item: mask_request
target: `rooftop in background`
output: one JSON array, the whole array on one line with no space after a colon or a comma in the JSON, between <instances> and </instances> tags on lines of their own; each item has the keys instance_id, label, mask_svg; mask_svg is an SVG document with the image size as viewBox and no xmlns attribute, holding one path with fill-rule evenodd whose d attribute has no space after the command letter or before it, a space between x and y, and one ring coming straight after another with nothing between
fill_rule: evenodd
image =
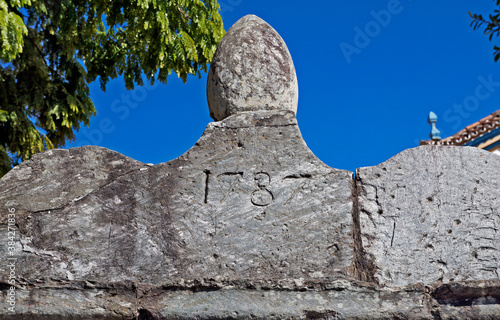
<instances>
[{"instance_id":1,"label":"rooftop in background","mask_svg":"<svg viewBox=\"0 0 500 320\"><path fill-rule=\"evenodd\" d=\"M450 137L443 139L439 139L425 140L420 142L420 145L444 145L467 146L471 146L490 151L500 155L500 110L497 110L490 115L466 127Z\"/></svg>"}]
</instances>

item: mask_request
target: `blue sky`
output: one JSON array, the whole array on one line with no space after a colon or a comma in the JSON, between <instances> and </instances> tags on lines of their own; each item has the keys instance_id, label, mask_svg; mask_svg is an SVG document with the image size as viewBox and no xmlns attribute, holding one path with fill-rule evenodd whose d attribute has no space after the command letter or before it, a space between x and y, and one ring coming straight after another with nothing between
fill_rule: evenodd
<instances>
[{"instance_id":1,"label":"blue sky","mask_svg":"<svg viewBox=\"0 0 500 320\"><path fill-rule=\"evenodd\" d=\"M377 165L407 148L417 147L419 140L428 139L430 128L426 121L429 111L434 111L438 117L437 126L443 138L452 135L464 127L500 109L500 64L493 62L493 45L500 41L492 42L480 31L472 31L468 11L485 14L493 12L495 3L491 0L468 1L393 0L336 1L293 1L219 0L226 30L245 14L256 14L274 27L286 42L295 64L299 86L299 100L297 116L299 127L307 144L317 157L330 166L353 171L359 167ZM167 84L140 87L131 92L126 90L122 79L116 79L109 84L105 93L100 90L98 82L91 85L91 95L99 114L91 120L90 127L82 127L77 134L77 140L66 146L98 145L114 150L145 163L162 163L176 158L193 146L210 121L206 99L206 73L201 79L191 76L185 85L176 75L170 76Z\"/></svg>"}]
</instances>

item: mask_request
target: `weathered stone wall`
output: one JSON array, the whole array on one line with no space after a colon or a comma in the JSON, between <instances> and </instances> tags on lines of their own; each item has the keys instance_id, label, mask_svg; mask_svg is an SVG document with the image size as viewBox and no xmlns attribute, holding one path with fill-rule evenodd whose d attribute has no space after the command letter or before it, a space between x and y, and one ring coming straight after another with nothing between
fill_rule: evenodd
<instances>
[{"instance_id":1,"label":"weathered stone wall","mask_svg":"<svg viewBox=\"0 0 500 320\"><path fill-rule=\"evenodd\" d=\"M405 151L377 166L358 169L354 178L352 172L330 168L314 156L302 139L295 117L294 99L282 100L280 94L291 96L291 92L284 91L273 97L272 102L263 107L239 108L237 103L227 104L225 93L210 103L224 115L223 120L209 124L202 137L186 154L165 164L147 165L106 149L91 146L67 150L50 150L22 163L0 179L0 288L3 299L0 312L1 319L500 319L500 283L498 271L500 255L500 157L476 148L424 146ZM254 16L248 19L261 33L266 24ZM239 28L246 32L228 33L244 37L252 28ZM242 84L250 87L252 78L241 77ZM271 29L265 31L273 40L278 39ZM251 41L239 41L235 45L248 46ZM259 100L263 91L257 90L253 98ZM272 47L279 42L263 41Z\"/></svg>"},{"instance_id":2,"label":"weathered stone wall","mask_svg":"<svg viewBox=\"0 0 500 320\"><path fill-rule=\"evenodd\" d=\"M393 286L402 286L419 282L426 284L455 281L490 279L498 279L500 270L500 157L483 150L470 147L442 148L429 146L407 150L378 166L358 169L356 181L358 188L361 235L365 251L372 257L377 268L375 274L377 281L381 284Z\"/></svg>"},{"instance_id":3,"label":"weathered stone wall","mask_svg":"<svg viewBox=\"0 0 500 320\"><path fill-rule=\"evenodd\" d=\"M408 150L377 166L358 169L354 181L351 172L329 168L314 157L302 140L293 114L285 111L264 111L232 116L223 121L210 124L199 142L179 159L153 166L143 164L106 149L93 147L49 151L21 164L0 180L0 233L7 240L9 209L15 209L15 255L10 256L6 245L0 247L2 257L15 257L16 313L9 312L7 303L2 305L0 312L5 319L41 319L45 317L82 318L147 318L148 313L155 319L243 319L248 318L275 319L428 318L499 318L500 282L498 278L500 206L500 157L475 148L426 146ZM7 272L2 272L1 287L5 297L11 286Z\"/></svg>"}]
</instances>

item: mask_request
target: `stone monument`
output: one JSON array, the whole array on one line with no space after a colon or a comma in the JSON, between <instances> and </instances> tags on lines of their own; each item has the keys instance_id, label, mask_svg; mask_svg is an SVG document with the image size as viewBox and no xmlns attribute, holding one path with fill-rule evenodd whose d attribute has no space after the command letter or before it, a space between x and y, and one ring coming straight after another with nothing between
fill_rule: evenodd
<instances>
[{"instance_id":1,"label":"stone monument","mask_svg":"<svg viewBox=\"0 0 500 320\"><path fill-rule=\"evenodd\" d=\"M239 20L223 38L209 71L207 94L210 113L216 122L210 123L196 145L176 160L149 166L107 149L92 146L63 150L50 150L18 165L0 180L0 232L5 242L0 248L1 266L0 290L6 299L0 308L1 319L475 319L500 319L500 284L498 267L500 259L500 157L475 148L425 146L405 151L378 166L358 169L354 180L352 172L330 168L315 157L303 141L295 117L298 98L297 80L291 56L279 34L260 18L250 15Z\"/></svg>"}]
</instances>

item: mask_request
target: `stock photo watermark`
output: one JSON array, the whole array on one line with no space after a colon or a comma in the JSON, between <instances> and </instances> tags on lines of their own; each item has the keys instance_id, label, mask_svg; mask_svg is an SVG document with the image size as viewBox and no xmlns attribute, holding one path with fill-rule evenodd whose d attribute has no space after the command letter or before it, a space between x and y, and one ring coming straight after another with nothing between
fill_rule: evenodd
<instances>
[{"instance_id":1,"label":"stock photo watermark","mask_svg":"<svg viewBox=\"0 0 500 320\"><path fill-rule=\"evenodd\" d=\"M16 219L15 208L9 208L7 222L8 220L7 229L7 249L6 264L7 282L10 286L7 291L6 296L6 300L8 307L8 311L15 312L16 302L16 289L15 285L16 275L16 266L17 258L15 257L16 253Z\"/></svg>"},{"instance_id":2,"label":"stock photo watermark","mask_svg":"<svg viewBox=\"0 0 500 320\"><path fill-rule=\"evenodd\" d=\"M500 86L500 82L493 81L492 73L486 77L482 76L478 76L477 79L479 83L474 90L473 94L466 97L464 99L461 103L456 103L450 108L445 111L443 115L443 120L447 123L454 123L450 126L455 130L463 127L463 120L468 119L472 112L476 111L480 106L481 101L488 99Z\"/></svg>"},{"instance_id":3,"label":"stock photo watermark","mask_svg":"<svg viewBox=\"0 0 500 320\"><path fill-rule=\"evenodd\" d=\"M139 103L147 99L149 91L155 90L159 85L157 81L153 86L149 86L145 87L139 86L128 94L128 93L121 94L121 97L116 99L111 103L110 108L113 113L117 114L118 119L122 120L122 121L129 117L131 110L136 109L139 105ZM98 145L103 141L105 134L111 134L116 128L113 120L109 118L103 118L99 120L97 128L91 129L85 128L81 130L81 132L85 139L79 142L77 146L90 145Z\"/></svg>"},{"instance_id":4,"label":"stock photo watermark","mask_svg":"<svg viewBox=\"0 0 500 320\"><path fill-rule=\"evenodd\" d=\"M224 1L218 1L219 4L221 8L220 13L221 17L224 17L224 14L227 12L231 12L244 1L242 0L226 0Z\"/></svg>"},{"instance_id":5,"label":"stock photo watermark","mask_svg":"<svg viewBox=\"0 0 500 320\"><path fill-rule=\"evenodd\" d=\"M373 39L379 35L385 27L386 28L390 24L394 16L398 15L404 11L404 6L402 5L400 0L389 0L385 8L377 11L371 9L370 14L373 19L367 22L363 27L355 26L353 29L355 33L352 42L341 42L339 46L347 63L351 63L353 54L359 55L362 51L362 50L369 46Z\"/></svg>"}]
</instances>

